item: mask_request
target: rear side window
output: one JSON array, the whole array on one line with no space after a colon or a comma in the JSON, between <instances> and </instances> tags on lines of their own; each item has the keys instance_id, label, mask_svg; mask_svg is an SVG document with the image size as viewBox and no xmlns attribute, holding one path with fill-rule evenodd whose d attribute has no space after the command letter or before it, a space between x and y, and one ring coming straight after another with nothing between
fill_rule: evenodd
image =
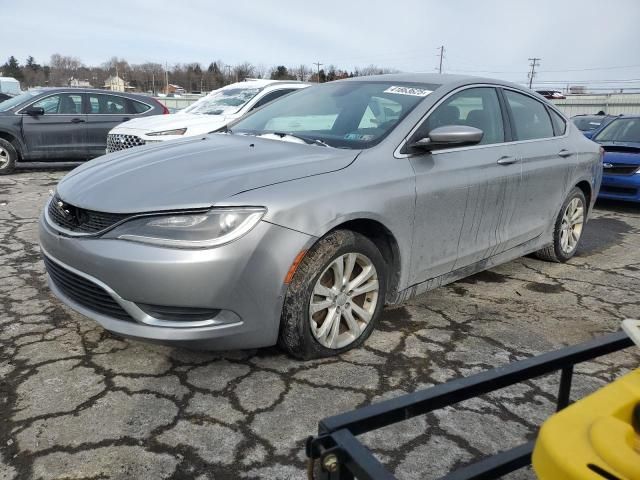
<instances>
[{"instance_id":1,"label":"rear side window","mask_svg":"<svg viewBox=\"0 0 640 480\"><path fill-rule=\"evenodd\" d=\"M549 138L554 136L552 124L546 108L542 103L526 95L508 90L504 90L505 97L510 108L515 134L517 140L527 140L534 139Z\"/></svg>"},{"instance_id":2,"label":"rear side window","mask_svg":"<svg viewBox=\"0 0 640 480\"><path fill-rule=\"evenodd\" d=\"M483 131L483 137L480 144L492 144L504 142L504 126L499 102L496 90L490 87L479 87L464 90L451 96L435 109L420 128L418 137L426 137L430 131L438 127L453 125L465 125L474 127Z\"/></svg>"},{"instance_id":3,"label":"rear side window","mask_svg":"<svg viewBox=\"0 0 640 480\"><path fill-rule=\"evenodd\" d=\"M113 95L91 94L89 96L89 114L123 114L130 113L127 108L127 100L126 98Z\"/></svg>"},{"instance_id":4,"label":"rear side window","mask_svg":"<svg viewBox=\"0 0 640 480\"><path fill-rule=\"evenodd\" d=\"M566 122L558 113L551 109L548 109L552 120L554 131L556 136L560 136L565 134L566 130Z\"/></svg>"}]
</instances>

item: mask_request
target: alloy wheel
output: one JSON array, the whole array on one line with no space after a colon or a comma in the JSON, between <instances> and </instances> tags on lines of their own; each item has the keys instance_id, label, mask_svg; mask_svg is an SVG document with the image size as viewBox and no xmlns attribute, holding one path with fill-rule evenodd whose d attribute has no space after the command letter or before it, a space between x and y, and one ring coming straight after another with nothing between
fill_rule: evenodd
<instances>
[{"instance_id":1,"label":"alloy wheel","mask_svg":"<svg viewBox=\"0 0 640 480\"><path fill-rule=\"evenodd\" d=\"M582 233L584 221L584 205L581 199L575 196L568 204L563 214L560 230L560 245L563 253L568 254L572 253L576 248Z\"/></svg>"},{"instance_id":2,"label":"alloy wheel","mask_svg":"<svg viewBox=\"0 0 640 480\"><path fill-rule=\"evenodd\" d=\"M0 169L2 169L9 163L10 159L9 152L5 149L1 147L0 148Z\"/></svg>"},{"instance_id":3,"label":"alloy wheel","mask_svg":"<svg viewBox=\"0 0 640 480\"><path fill-rule=\"evenodd\" d=\"M377 305L379 293L378 273L372 261L365 255L358 253L346 253L334 259L318 278L312 293L309 308L309 317L313 336L324 347L332 349L341 349L352 343L360 337L367 327L374 314Z\"/></svg>"}]
</instances>

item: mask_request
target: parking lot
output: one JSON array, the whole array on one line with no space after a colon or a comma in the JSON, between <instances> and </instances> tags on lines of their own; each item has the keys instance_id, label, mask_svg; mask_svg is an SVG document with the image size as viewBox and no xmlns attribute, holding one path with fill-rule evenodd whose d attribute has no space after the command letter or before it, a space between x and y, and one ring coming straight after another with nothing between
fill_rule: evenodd
<instances>
[{"instance_id":1,"label":"parking lot","mask_svg":"<svg viewBox=\"0 0 640 480\"><path fill-rule=\"evenodd\" d=\"M579 254L567 264L551 264L526 257L418 297L400 307L386 310L378 328L364 346L340 357L308 362L296 361L273 349L216 353L189 351L119 339L57 301L49 292L37 242L37 218L51 190L67 170L30 169L0 179L0 480L31 478L217 478L305 478L304 438L315 433L320 418L483 370L616 330L622 318L638 316L640 277L640 211L637 207L611 203L599 204L587 228ZM518 386L367 435L365 441L400 478L436 478L454 467L533 438L537 427L553 410L556 376ZM638 364L639 356L630 350L581 366L575 379L574 396L584 395ZM532 478L531 472L519 472L509 478Z\"/></svg>"}]
</instances>

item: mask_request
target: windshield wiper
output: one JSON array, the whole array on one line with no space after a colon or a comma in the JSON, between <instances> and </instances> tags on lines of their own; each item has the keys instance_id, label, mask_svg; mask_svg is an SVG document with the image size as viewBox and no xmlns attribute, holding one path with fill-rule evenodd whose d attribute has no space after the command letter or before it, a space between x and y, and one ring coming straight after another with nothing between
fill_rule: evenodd
<instances>
[{"instance_id":1,"label":"windshield wiper","mask_svg":"<svg viewBox=\"0 0 640 480\"><path fill-rule=\"evenodd\" d=\"M281 132L271 132L275 135L282 137L280 138L289 137L299 139L303 141L308 144L316 145L320 146L329 147L327 143L319 139L311 138L308 137Z\"/></svg>"}]
</instances>

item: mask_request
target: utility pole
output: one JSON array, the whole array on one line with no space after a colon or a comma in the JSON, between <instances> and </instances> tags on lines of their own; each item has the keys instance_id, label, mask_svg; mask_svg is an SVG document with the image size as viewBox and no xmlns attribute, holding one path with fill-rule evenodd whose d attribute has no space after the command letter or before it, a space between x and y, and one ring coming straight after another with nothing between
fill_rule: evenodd
<instances>
[{"instance_id":1,"label":"utility pole","mask_svg":"<svg viewBox=\"0 0 640 480\"><path fill-rule=\"evenodd\" d=\"M229 83L231 83L231 65L226 65L227 72L227 76L229 79Z\"/></svg>"},{"instance_id":2,"label":"utility pole","mask_svg":"<svg viewBox=\"0 0 640 480\"><path fill-rule=\"evenodd\" d=\"M168 72L168 62L165 62L165 94L168 94L169 92Z\"/></svg>"},{"instance_id":3,"label":"utility pole","mask_svg":"<svg viewBox=\"0 0 640 480\"><path fill-rule=\"evenodd\" d=\"M440 51L439 56L439 69L438 67L439 74L442 74L442 68L444 53L444 46L440 46L438 50Z\"/></svg>"},{"instance_id":4,"label":"utility pole","mask_svg":"<svg viewBox=\"0 0 640 480\"><path fill-rule=\"evenodd\" d=\"M532 83L535 76L536 75L535 70L536 67L540 66L539 62L542 58L532 57L534 58L529 58L527 59L531 62L530 64L531 70L528 75L529 79L529 87L531 90L532 86Z\"/></svg>"},{"instance_id":5,"label":"utility pole","mask_svg":"<svg viewBox=\"0 0 640 480\"><path fill-rule=\"evenodd\" d=\"M317 66L317 83L320 83L319 70L320 72L320 66L324 65L323 64L319 62L312 63Z\"/></svg>"}]
</instances>

